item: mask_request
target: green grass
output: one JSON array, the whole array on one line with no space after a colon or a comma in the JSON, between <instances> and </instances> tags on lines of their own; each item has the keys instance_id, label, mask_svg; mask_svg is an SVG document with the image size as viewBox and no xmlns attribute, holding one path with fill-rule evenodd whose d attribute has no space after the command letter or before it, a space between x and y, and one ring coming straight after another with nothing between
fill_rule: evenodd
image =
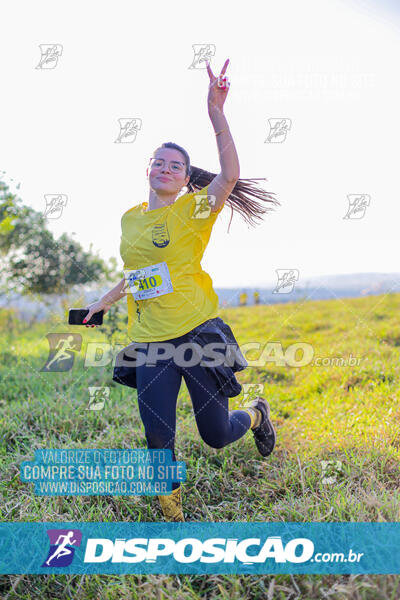
<instances>
[{"instance_id":1,"label":"green grass","mask_svg":"<svg viewBox=\"0 0 400 600\"><path fill-rule=\"evenodd\" d=\"M312 345L316 357L359 357L359 366L339 365L291 367L268 363L264 366L251 366L236 375L240 383L265 383L264 396L269 399L278 434L276 450L264 461L256 450L251 432L222 450L209 447L201 439L197 430L187 389L183 380L178 400L176 451L177 459L187 461L187 479L181 490L186 521L400 521L399 378L400 326L398 315L400 293L341 300L221 309L220 316L231 326L240 345L260 341L260 349L247 352L247 360L256 360L267 342L281 342L284 352L290 344L304 342ZM0 397L1 443L0 520L5 521L157 521L163 518L156 497L36 497L32 485L19 481L20 462L32 459L36 448L122 448L147 447L136 400L136 391L112 382L112 366L83 368L84 352L88 341L107 341L100 331L53 323L35 324L27 330L13 330L9 321L3 320L0 342ZM398 575L343 576L335 575L272 576L184 575L100 576L23 576L1 576L0 598L140 598L149 596L161 599L235 598L353 598L358 599L398 598L400 594ZM82 348L71 371L63 373L40 373L48 354L47 332L81 332ZM110 399L102 412L87 411L88 386L110 386ZM325 474L322 461L340 461L341 467ZM130 341L119 334L114 342L126 344ZM231 409L237 408L240 396L231 399ZM323 480L326 475L336 478L331 485Z\"/></svg>"}]
</instances>

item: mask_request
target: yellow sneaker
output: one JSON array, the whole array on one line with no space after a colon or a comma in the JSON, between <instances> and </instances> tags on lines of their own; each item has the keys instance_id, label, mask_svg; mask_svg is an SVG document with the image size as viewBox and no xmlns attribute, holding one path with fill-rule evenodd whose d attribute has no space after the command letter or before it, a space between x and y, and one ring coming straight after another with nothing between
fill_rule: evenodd
<instances>
[{"instance_id":1,"label":"yellow sneaker","mask_svg":"<svg viewBox=\"0 0 400 600\"><path fill-rule=\"evenodd\" d=\"M172 493L167 495L158 495L159 500L164 517L168 521L185 521L182 508L181 493L181 485L179 487L172 491Z\"/></svg>"}]
</instances>

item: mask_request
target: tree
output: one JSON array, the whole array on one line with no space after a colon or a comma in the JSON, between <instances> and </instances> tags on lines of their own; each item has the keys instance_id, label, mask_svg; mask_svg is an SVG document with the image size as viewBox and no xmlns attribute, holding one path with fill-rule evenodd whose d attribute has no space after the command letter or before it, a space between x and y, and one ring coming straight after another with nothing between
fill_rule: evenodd
<instances>
[{"instance_id":1,"label":"tree","mask_svg":"<svg viewBox=\"0 0 400 600\"><path fill-rule=\"evenodd\" d=\"M9 186L0 180L0 260L2 264L2 278L0 283L4 293L12 292L27 295L35 294L46 298L39 298L46 303L50 302L49 295L68 295L74 286L95 282L99 285L117 277L116 260L111 258L109 267L98 255L93 254L91 245L89 251L85 251L79 243L64 233L56 240L47 226L47 220L41 213L23 204L21 199L9 191Z\"/></svg>"}]
</instances>

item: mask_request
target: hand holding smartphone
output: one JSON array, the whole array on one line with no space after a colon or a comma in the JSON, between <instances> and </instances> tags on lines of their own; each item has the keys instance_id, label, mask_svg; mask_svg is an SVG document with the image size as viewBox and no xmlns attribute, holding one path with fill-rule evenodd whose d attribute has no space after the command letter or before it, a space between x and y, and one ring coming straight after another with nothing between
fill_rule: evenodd
<instances>
[{"instance_id":1,"label":"hand holding smartphone","mask_svg":"<svg viewBox=\"0 0 400 600\"><path fill-rule=\"evenodd\" d=\"M103 318L104 310L101 310L92 314L89 320L84 323L83 321L89 313L89 309L69 309L69 318L68 323L74 325L84 325L88 326L93 325L103 325Z\"/></svg>"}]
</instances>

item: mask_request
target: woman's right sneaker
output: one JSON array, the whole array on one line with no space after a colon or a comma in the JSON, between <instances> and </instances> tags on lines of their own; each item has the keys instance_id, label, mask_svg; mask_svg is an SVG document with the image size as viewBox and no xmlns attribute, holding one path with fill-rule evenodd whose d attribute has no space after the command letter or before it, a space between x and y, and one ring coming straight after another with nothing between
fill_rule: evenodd
<instances>
[{"instance_id":1,"label":"woman's right sneaker","mask_svg":"<svg viewBox=\"0 0 400 600\"><path fill-rule=\"evenodd\" d=\"M263 457L269 456L272 452L275 446L276 440L276 433L270 419L270 408L268 403L263 397L257 397L249 406L258 409L262 415L262 420L260 425L252 430L257 448L260 453Z\"/></svg>"}]
</instances>

